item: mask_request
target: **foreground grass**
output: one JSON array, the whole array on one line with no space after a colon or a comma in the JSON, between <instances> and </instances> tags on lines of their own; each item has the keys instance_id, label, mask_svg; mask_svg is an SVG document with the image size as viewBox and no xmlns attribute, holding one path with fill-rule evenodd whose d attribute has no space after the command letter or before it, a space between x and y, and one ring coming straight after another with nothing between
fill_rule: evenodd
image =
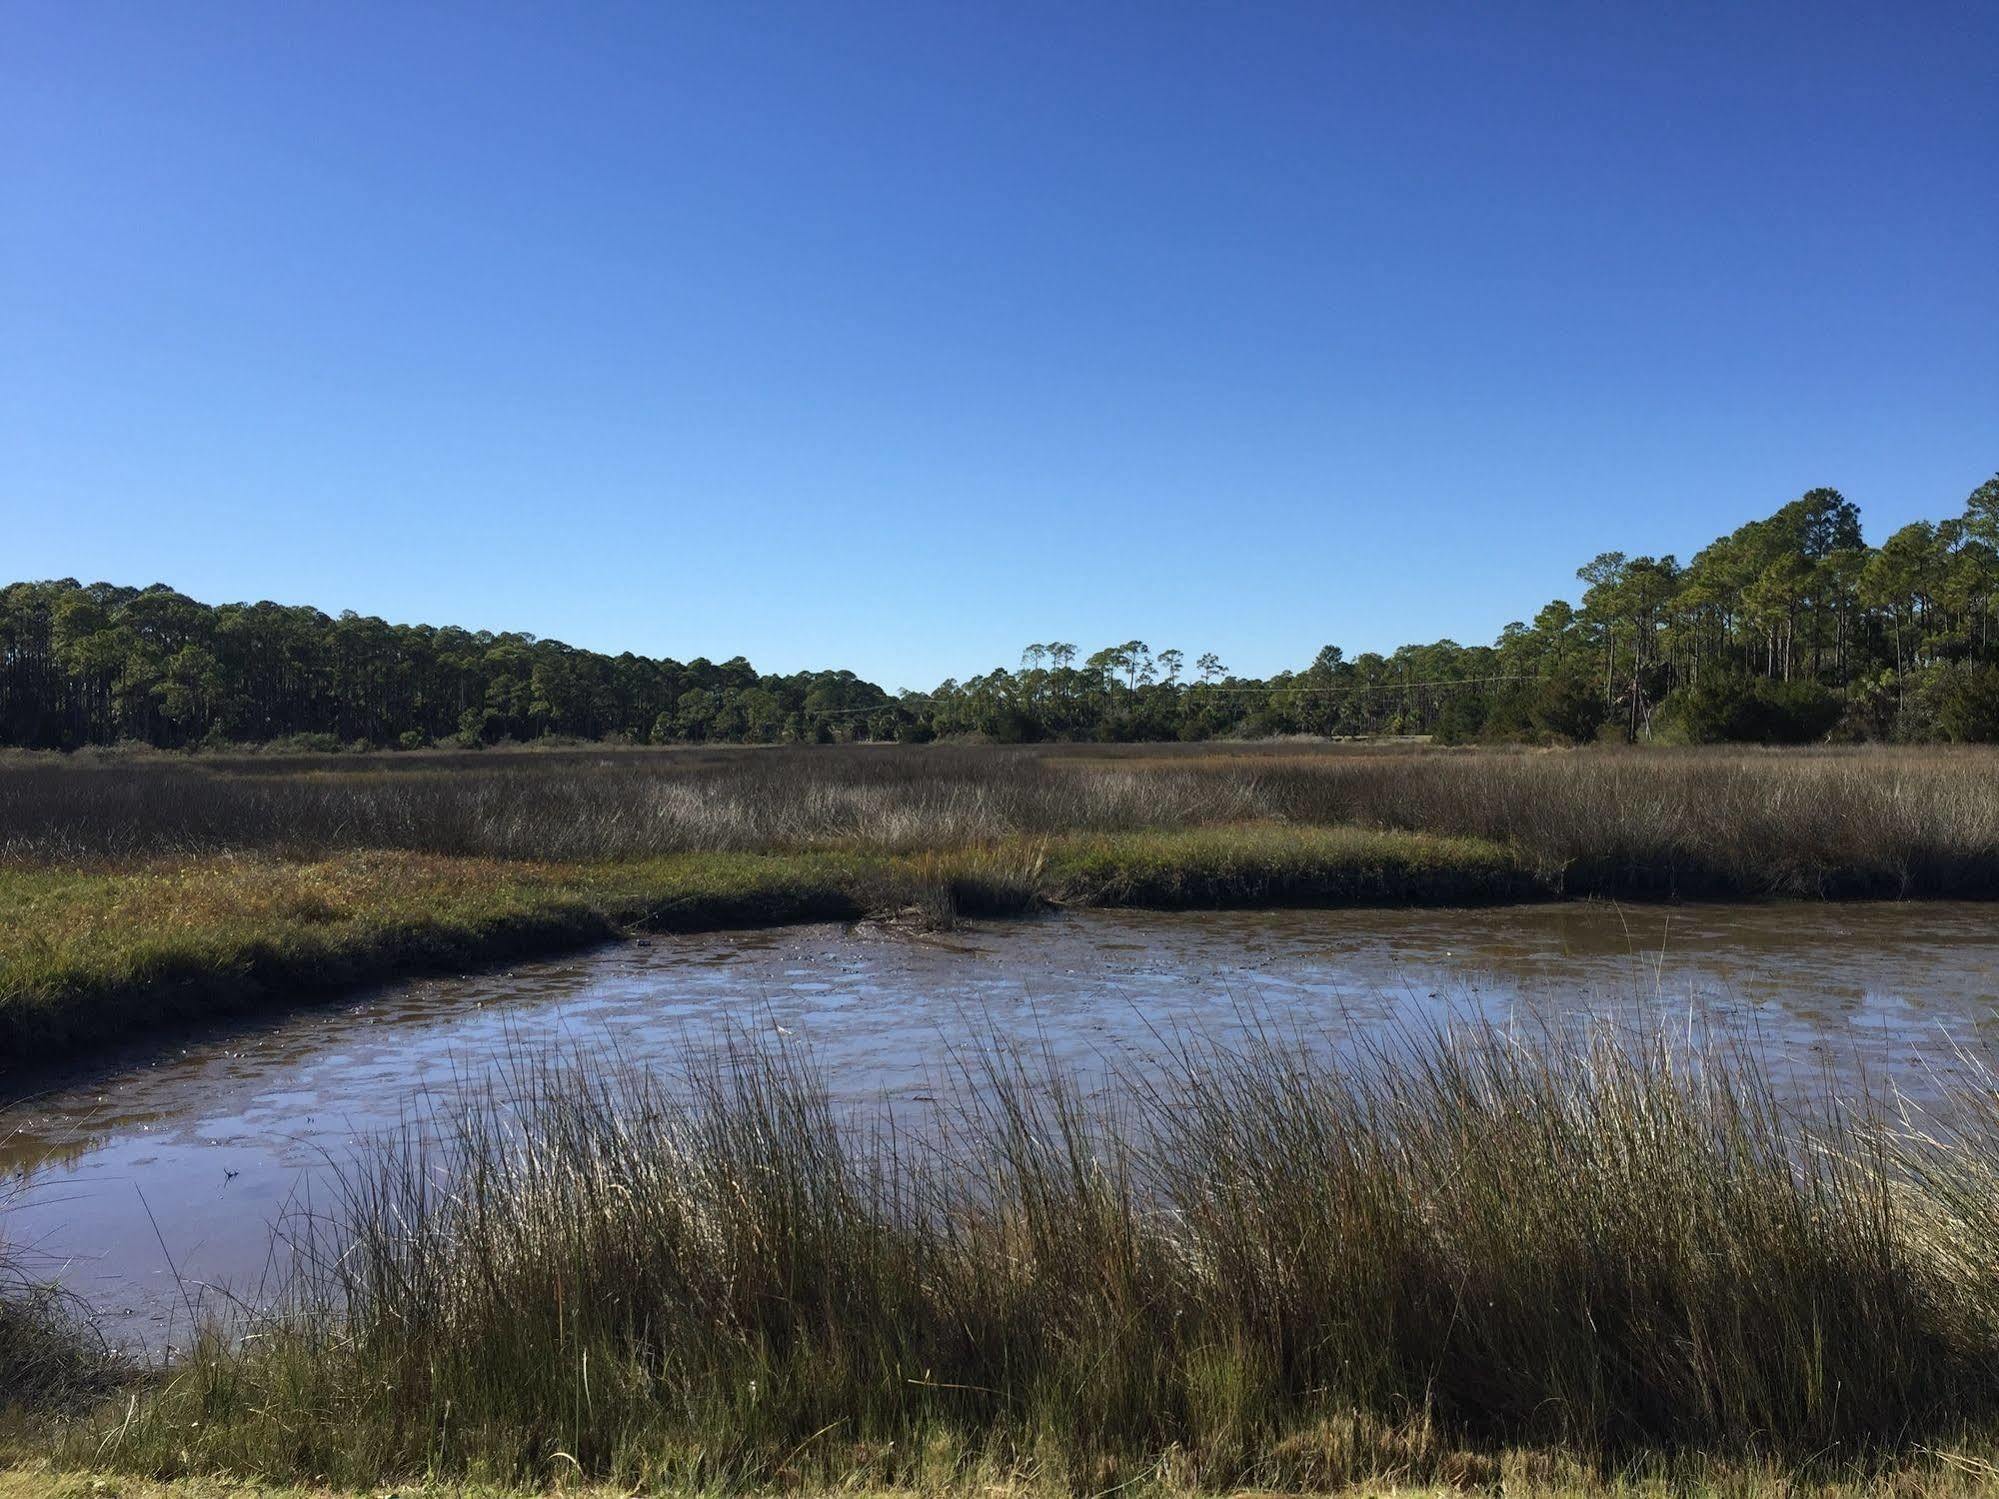
<instances>
[{"instance_id":1,"label":"foreground grass","mask_svg":"<svg viewBox=\"0 0 1999 1499\"><path fill-rule=\"evenodd\" d=\"M417 1482L396 1484L391 1490L376 1485L331 1487L314 1481L284 1482L213 1475L160 1479L96 1468L64 1468L24 1455L10 1464L0 1457L0 1499L523 1499L524 1495L561 1493L568 1499L631 1499L631 1491L604 1485L574 1483L532 1490L479 1484Z\"/></svg>"},{"instance_id":2,"label":"foreground grass","mask_svg":"<svg viewBox=\"0 0 1999 1499\"><path fill-rule=\"evenodd\" d=\"M1532 1464L1521 1462L1522 1472L1486 1486L1414 1485L1387 1479L1322 1492L1326 1499L1459 1499L1468 1492L1504 1493L1511 1499L1681 1499L1688 1495L1732 1496L1736 1499L1969 1499L1999 1491L1999 1465L1970 1453L1949 1455L1892 1469L1845 1475L1808 1476L1773 1467L1707 1464L1565 1481L1527 1476ZM30 1460L0 1470L0 1499L533 1499L561 1494L566 1499L635 1499L632 1487L570 1481L528 1488L425 1480L341 1488L219 1476L156 1479L100 1470L65 1470ZM818 1491L861 1499L1050 1499L1067 1491L1012 1482L971 1483L960 1480L931 1488L875 1489L836 1487ZM1158 1485L1136 1485L1121 1491L1138 1499L1177 1499L1193 1491ZM1242 1490L1236 1499L1258 1499L1257 1490Z\"/></svg>"},{"instance_id":3,"label":"foreground grass","mask_svg":"<svg viewBox=\"0 0 1999 1499\"><path fill-rule=\"evenodd\" d=\"M569 1499L631 1499L630 1490L594 1484L574 1484L532 1491L483 1485L423 1482L399 1484L389 1491L377 1486L330 1488L317 1482L279 1482L211 1475L160 1480L100 1469L63 1469L42 1460L24 1457L9 1467L0 1461L0 1499L391 1499L520 1499L527 1493L561 1493Z\"/></svg>"},{"instance_id":4,"label":"foreground grass","mask_svg":"<svg viewBox=\"0 0 1999 1499\"><path fill-rule=\"evenodd\" d=\"M819 1077L783 1043L740 1044L675 1079L517 1058L488 1094L472 1087L359 1161L330 1212L295 1225L296 1280L276 1311L205 1339L165 1377L56 1428L43 1449L55 1463L180 1481L220 1473L263 1482L589 1484L667 1491L1052 1492L1686 1491L1973 1492L1999 1478L1999 1285L1999 1083L1980 1073L1920 1121L1856 1105L1783 1108L1756 1059L1586 1033L1531 1038L1481 1029L1339 1039L1336 1054L1260 1035L1236 1049L1188 1042L1090 1092L1003 1051L968 1058L958 1091L926 1125L895 1130L836 1112Z\"/></svg>"},{"instance_id":5,"label":"foreground grass","mask_svg":"<svg viewBox=\"0 0 1999 1499\"><path fill-rule=\"evenodd\" d=\"M651 859L553 863L368 850L300 861L268 856L224 856L106 868L0 867L0 1057L28 1062L149 1028L288 1001L400 972L468 965L600 941L634 930L698 930L901 913L939 925L959 915L1013 913L1051 902L1169 906L1523 898L1536 882L1499 848L1481 841L1346 829L1253 827L1025 841L918 856L824 849L782 854L690 853Z\"/></svg>"},{"instance_id":6,"label":"foreground grass","mask_svg":"<svg viewBox=\"0 0 1999 1499\"><path fill-rule=\"evenodd\" d=\"M0 1240L0 1414L13 1402L47 1409L88 1402L117 1386L126 1372L75 1300L55 1287L36 1283L10 1263L6 1244ZM0 1461L6 1456L5 1440L0 1438Z\"/></svg>"}]
</instances>

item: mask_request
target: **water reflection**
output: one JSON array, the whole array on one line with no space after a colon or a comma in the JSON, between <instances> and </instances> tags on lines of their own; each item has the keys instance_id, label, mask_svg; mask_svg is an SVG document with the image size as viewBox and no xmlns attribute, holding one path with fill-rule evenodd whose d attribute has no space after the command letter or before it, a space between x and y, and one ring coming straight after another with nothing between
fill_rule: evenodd
<instances>
[{"instance_id":1,"label":"water reflection","mask_svg":"<svg viewBox=\"0 0 1999 1499\"><path fill-rule=\"evenodd\" d=\"M424 1091L448 1091L511 1045L539 1054L608 1052L639 1066L670 1065L729 1025L810 1049L844 1098L929 1098L952 1050L984 1032L1031 1043L1059 1066L1088 1072L1112 1057L1157 1055L1162 1034L1239 1035L1251 1014L1306 1028L1361 1026L1464 1008L1558 1024L1582 1015L1672 1012L1741 1031L1801 1076L1896 1073L1921 1087L1946 1035L1979 1040L1999 1006L1999 905L1939 904L1638 907L1577 904L1467 910L1071 915L923 939L835 926L652 940L494 975L402 985L197 1044L0 1109L0 1169L17 1184L5 1231L143 1340L156 1340L181 1312L185 1282L253 1286L267 1267L272 1220L365 1137L396 1124Z\"/></svg>"}]
</instances>

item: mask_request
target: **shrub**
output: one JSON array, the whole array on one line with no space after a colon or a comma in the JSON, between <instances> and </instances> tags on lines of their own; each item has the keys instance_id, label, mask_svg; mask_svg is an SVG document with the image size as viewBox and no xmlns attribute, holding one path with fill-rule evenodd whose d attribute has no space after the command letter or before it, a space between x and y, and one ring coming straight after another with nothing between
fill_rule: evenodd
<instances>
[{"instance_id":1,"label":"shrub","mask_svg":"<svg viewBox=\"0 0 1999 1499\"><path fill-rule=\"evenodd\" d=\"M1943 736L1953 742L1999 742L1999 665L1960 665L1941 673L1935 696L1935 721Z\"/></svg>"},{"instance_id":2,"label":"shrub","mask_svg":"<svg viewBox=\"0 0 1999 1499\"><path fill-rule=\"evenodd\" d=\"M468 708L460 715L457 739L460 745L467 748L478 748L493 743L504 734L504 721L500 715L488 709Z\"/></svg>"},{"instance_id":3,"label":"shrub","mask_svg":"<svg viewBox=\"0 0 1999 1499\"><path fill-rule=\"evenodd\" d=\"M328 755L341 753L347 748L337 736L329 733L302 733L282 737L270 741L264 747L267 752L282 754L317 754Z\"/></svg>"},{"instance_id":4,"label":"shrub","mask_svg":"<svg viewBox=\"0 0 1999 1499\"><path fill-rule=\"evenodd\" d=\"M1460 693L1451 697L1443 704L1438 714L1432 736L1435 742L1447 745L1464 744L1480 736L1487 717L1487 704L1484 698Z\"/></svg>"},{"instance_id":5,"label":"shrub","mask_svg":"<svg viewBox=\"0 0 1999 1499\"><path fill-rule=\"evenodd\" d=\"M1710 676L1668 698L1663 711L1692 744L1734 741L1771 744L1798 744L1824 740L1839 722L1845 706L1839 694L1814 682L1784 682L1736 677Z\"/></svg>"},{"instance_id":6,"label":"shrub","mask_svg":"<svg viewBox=\"0 0 1999 1499\"><path fill-rule=\"evenodd\" d=\"M1529 721L1540 731L1571 743L1582 744L1592 740L1607 717L1607 706L1594 683L1575 673L1564 673L1552 677L1537 690L1528 711Z\"/></svg>"},{"instance_id":7,"label":"shrub","mask_svg":"<svg viewBox=\"0 0 1999 1499\"><path fill-rule=\"evenodd\" d=\"M1890 668L1872 676L1858 679L1848 686L1844 711L1832 737L1845 742L1886 741L1895 737L1902 690L1897 673Z\"/></svg>"}]
</instances>

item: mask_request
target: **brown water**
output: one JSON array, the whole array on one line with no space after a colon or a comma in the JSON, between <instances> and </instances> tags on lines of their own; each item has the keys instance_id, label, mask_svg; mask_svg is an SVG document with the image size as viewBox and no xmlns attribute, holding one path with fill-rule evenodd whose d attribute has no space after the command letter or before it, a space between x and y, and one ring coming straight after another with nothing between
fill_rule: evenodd
<instances>
[{"instance_id":1,"label":"brown water","mask_svg":"<svg viewBox=\"0 0 1999 1499\"><path fill-rule=\"evenodd\" d=\"M1647 907L1571 904L1486 909L1172 914L1094 913L994 925L935 939L837 925L653 940L491 975L383 987L348 1002L209 1038L0 1108L0 1173L16 1182L0 1233L84 1295L129 1341L155 1344L186 1330L188 1304L205 1286L258 1296L277 1220L287 1207L327 1198L329 1166L461 1080L480 1077L509 1046L667 1067L732 1028L810 1051L846 1099L919 1100L949 1086L950 1054L986 1036L1030 1043L1061 1067L1088 1070L1113 1057L1159 1055L1163 1036L1197 1033L1225 1040L1252 1017L1330 1035L1413 1016L1475 1011L1556 1023L1575 1016L1667 1015L1749 1033L1783 1066L1840 1085L1861 1066L1921 1091L1956 1041L1983 1046L1999 1003L1999 904L1922 903Z\"/></svg>"}]
</instances>

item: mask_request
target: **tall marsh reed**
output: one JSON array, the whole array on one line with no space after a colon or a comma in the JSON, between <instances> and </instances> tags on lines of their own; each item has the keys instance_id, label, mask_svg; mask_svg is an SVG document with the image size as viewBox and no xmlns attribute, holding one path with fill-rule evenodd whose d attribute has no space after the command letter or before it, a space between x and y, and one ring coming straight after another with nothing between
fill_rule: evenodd
<instances>
[{"instance_id":1,"label":"tall marsh reed","mask_svg":"<svg viewBox=\"0 0 1999 1499\"><path fill-rule=\"evenodd\" d=\"M1995 1426L1999 1394L1999 1087L1982 1078L1924 1122L1867 1102L1792 1108L1751 1055L1589 1033L1533 1039L1472 1027L1345 1044L1340 1061L1267 1033L1239 1046L1187 1042L1087 1086L1002 1050L969 1052L950 1102L924 1118L842 1113L807 1061L770 1045L738 1045L676 1080L519 1060L493 1093L469 1093L358 1161L334 1210L303 1228L294 1298L239 1345L212 1336L133 1414L78 1439L119 1464L170 1473L221 1469L367 1483L429 1473L530 1481L565 1475L702 1487L911 1484L969 1472L1009 1474L1090 1493L1133 1482L1325 1488L1370 1480L1497 1483L1508 1451L1556 1452L1584 1469L1652 1456L1857 1464Z\"/></svg>"},{"instance_id":2,"label":"tall marsh reed","mask_svg":"<svg viewBox=\"0 0 1999 1499\"><path fill-rule=\"evenodd\" d=\"M715 752L630 752L348 757L332 761L18 758L0 764L0 857L21 861L107 861L252 849L300 857L359 848L549 860L628 859L680 852L794 852L825 848L906 855L1074 834L1127 834L1247 825L1354 826L1478 838L1518 851L1548 888L1570 893L1913 894L1988 893L1999 888L1999 751L1934 749L1369 752L1333 747L1150 747L1140 750L860 746Z\"/></svg>"},{"instance_id":3,"label":"tall marsh reed","mask_svg":"<svg viewBox=\"0 0 1999 1499\"><path fill-rule=\"evenodd\" d=\"M0 1236L0 1416L15 1407L60 1408L89 1402L112 1387L121 1373L103 1336L72 1293L33 1273L25 1253ZM0 1216L19 1186L0 1178Z\"/></svg>"}]
</instances>

